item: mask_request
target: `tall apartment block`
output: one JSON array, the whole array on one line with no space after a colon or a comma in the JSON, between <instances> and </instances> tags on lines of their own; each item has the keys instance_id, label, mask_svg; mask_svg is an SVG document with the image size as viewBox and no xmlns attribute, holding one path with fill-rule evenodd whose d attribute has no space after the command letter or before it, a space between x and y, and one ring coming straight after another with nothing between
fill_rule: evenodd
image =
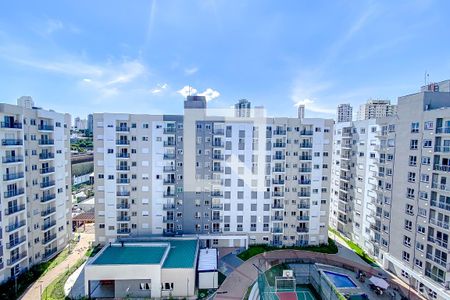
<instances>
[{"instance_id":1,"label":"tall apartment block","mask_svg":"<svg viewBox=\"0 0 450 300\"><path fill-rule=\"evenodd\" d=\"M353 109L351 105L349 104L339 104L337 108L337 121L338 123L345 122L351 122L353 117Z\"/></svg>"},{"instance_id":2,"label":"tall apartment block","mask_svg":"<svg viewBox=\"0 0 450 300\"><path fill-rule=\"evenodd\" d=\"M51 259L67 245L71 235L71 188L69 131L70 127L70 115L58 113L34 107L31 97L23 97L18 99L18 105L0 104L0 156L2 156L0 194L0 283L17 275L22 271L35 264Z\"/></svg>"},{"instance_id":3,"label":"tall apartment block","mask_svg":"<svg viewBox=\"0 0 450 300\"><path fill-rule=\"evenodd\" d=\"M356 242L375 258L388 270L394 273L413 288L419 290L427 299L449 299L450 277L449 245L450 211L450 189L448 184L450 168L450 93L423 89L421 92L399 98L397 116L348 123L336 124L334 135L332 182L332 192L330 224ZM347 169L351 171L348 177Z\"/></svg>"},{"instance_id":4,"label":"tall apartment block","mask_svg":"<svg viewBox=\"0 0 450 300\"><path fill-rule=\"evenodd\" d=\"M265 117L263 109L252 110L247 118L228 110L207 110L205 98L200 96L189 96L184 104L184 116L167 115L104 114L94 114L94 132L96 208L96 242L103 244L120 238L156 235L197 235L205 246L246 246L250 243L269 243L275 245L314 245L327 242L327 237L333 120Z\"/></svg>"},{"instance_id":5,"label":"tall apartment block","mask_svg":"<svg viewBox=\"0 0 450 300\"><path fill-rule=\"evenodd\" d=\"M374 119L379 118L393 116L397 113L397 105L391 105L390 100L370 100L366 103L361 105L358 112L357 117L358 120Z\"/></svg>"}]
</instances>

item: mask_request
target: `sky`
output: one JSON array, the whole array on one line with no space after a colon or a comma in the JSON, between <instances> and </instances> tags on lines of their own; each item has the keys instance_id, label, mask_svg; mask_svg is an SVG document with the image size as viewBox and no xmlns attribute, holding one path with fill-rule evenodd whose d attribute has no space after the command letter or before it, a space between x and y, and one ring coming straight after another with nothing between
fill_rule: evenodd
<instances>
[{"instance_id":1,"label":"sky","mask_svg":"<svg viewBox=\"0 0 450 300\"><path fill-rule=\"evenodd\" d=\"M83 117L92 112L118 112L160 114L182 114L184 97L190 92L206 96L209 107L229 107L242 98L250 100L254 106L259 105L266 107L270 116L296 117L296 104L306 104L306 117L334 117L337 103L352 103L355 113L358 106L369 99L389 99L395 103L399 96L417 92L429 73L428 81L440 81L450 78L450 17L450 1L353 1L269 1L265 0L143 1L64 0L54 1L1 1L0 6L0 102L13 103L22 95L32 96L37 106Z\"/></svg>"}]
</instances>

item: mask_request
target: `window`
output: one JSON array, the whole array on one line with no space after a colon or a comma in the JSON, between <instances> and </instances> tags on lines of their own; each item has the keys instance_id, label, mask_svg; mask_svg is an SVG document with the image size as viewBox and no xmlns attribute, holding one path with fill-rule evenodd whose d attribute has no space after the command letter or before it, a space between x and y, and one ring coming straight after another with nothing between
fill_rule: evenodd
<instances>
[{"instance_id":1,"label":"window","mask_svg":"<svg viewBox=\"0 0 450 300\"><path fill-rule=\"evenodd\" d=\"M407 236L404 236L403 243L405 246L410 247L411 245L411 238Z\"/></svg>"},{"instance_id":2,"label":"window","mask_svg":"<svg viewBox=\"0 0 450 300\"><path fill-rule=\"evenodd\" d=\"M418 133L419 131L419 122L415 122L411 123L411 133Z\"/></svg>"},{"instance_id":3,"label":"window","mask_svg":"<svg viewBox=\"0 0 450 300\"><path fill-rule=\"evenodd\" d=\"M427 121L425 122L424 123L424 129L427 130L432 130L433 128L433 121Z\"/></svg>"},{"instance_id":4,"label":"window","mask_svg":"<svg viewBox=\"0 0 450 300\"><path fill-rule=\"evenodd\" d=\"M405 212L409 215L414 215L414 209L413 205L407 204L406 205Z\"/></svg>"},{"instance_id":5,"label":"window","mask_svg":"<svg viewBox=\"0 0 450 300\"><path fill-rule=\"evenodd\" d=\"M403 251L402 257L404 261L410 262L408 261L410 261L410 254L405 251Z\"/></svg>"},{"instance_id":6,"label":"window","mask_svg":"<svg viewBox=\"0 0 450 300\"><path fill-rule=\"evenodd\" d=\"M148 290L152 289L150 287L150 283L140 283L140 290Z\"/></svg>"},{"instance_id":7,"label":"window","mask_svg":"<svg viewBox=\"0 0 450 300\"><path fill-rule=\"evenodd\" d=\"M412 229L412 222L409 220L405 220L405 226L404 226L406 230L407 230L411 231Z\"/></svg>"},{"instance_id":8,"label":"window","mask_svg":"<svg viewBox=\"0 0 450 300\"><path fill-rule=\"evenodd\" d=\"M416 180L416 173L412 172L408 172L408 181L411 182L415 182Z\"/></svg>"},{"instance_id":9,"label":"window","mask_svg":"<svg viewBox=\"0 0 450 300\"><path fill-rule=\"evenodd\" d=\"M415 190L412 188L407 188L407 198L412 199L414 199Z\"/></svg>"},{"instance_id":10,"label":"window","mask_svg":"<svg viewBox=\"0 0 450 300\"><path fill-rule=\"evenodd\" d=\"M409 156L409 166L416 166L417 162L417 156Z\"/></svg>"},{"instance_id":11,"label":"window","mask_svg":"<svg viewBox=\"0 0 450 300\"><path fill-rule=\"evenodd\" d=\"M430 140L424 140L423 143L423 147L426 148L431 148L432 146L432 141Z\"/></svg>"},{"instance_id":12,"label":"window","mask_svg":"<svg viewBox=\"0 0 450 300\"><path fill-rule=\"evenodd\" d=\"M422 157L422 164L425 165L430 165L431 161L430 157Z\"/></svg>"},{"instance_id":13,"label":"window","mask_svg":"<svg viewBox=\"0 0 450 300\"><path fill-rule=\"evenodd\" d=\"M425 227L420 225L418 225L417 228L417 232L423 234L425 234Z\"/></svg>"},{"instance_id":14,"label":"window","mask_svg":"<svg viewBox=\"0 0 450 300\"><path fill-rule=\"evenodd\" d=\"M417 150L418 148L418 140L411 140L410 143L410 149L413 150Z\"/></svg>"}]
</instances>

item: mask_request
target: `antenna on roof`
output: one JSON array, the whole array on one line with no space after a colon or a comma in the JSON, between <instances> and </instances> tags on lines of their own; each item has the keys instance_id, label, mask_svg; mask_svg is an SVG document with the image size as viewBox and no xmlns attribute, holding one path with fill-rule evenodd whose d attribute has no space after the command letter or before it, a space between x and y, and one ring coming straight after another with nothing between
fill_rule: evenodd
<instances>
[{"instance_id":1,"label":"antenna on roof","mask_svg":"<svg viewBox=\"0 0 450 300\"><path fill-rule=\"evenodd\" d=\"M425 72L424 77L424 85L427 85L429 77L429 72L428 74L426 70Z\"/></svg>"}]
</instances>

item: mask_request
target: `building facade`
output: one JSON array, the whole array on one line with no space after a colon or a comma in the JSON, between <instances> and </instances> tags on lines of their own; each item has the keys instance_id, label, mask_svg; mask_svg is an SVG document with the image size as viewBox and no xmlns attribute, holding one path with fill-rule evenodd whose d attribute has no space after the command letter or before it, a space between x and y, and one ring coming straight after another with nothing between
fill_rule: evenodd
<instances>
[{"instance_id":1,"label":"building facade","mask_svg":"<svg viewBox=\"0 0 450 300\"><path fill-rule=\"evenodd\" d=\"M0 241L0 281L5 281L31 266L50 259L62 250L67 244L71 236L71 191L69 129L70 131L70 115L62 114L33 107L29 105L25 106L5 104L0 104L0 117L1 121L0 132L1 143L0 147L2 182L0 186L1 198ZM30 104L30 99L19 99L18 104Z\"/></svg>"},{"instance_id":2,"label":"building facade","mask_svg":"<svg viewBox=\"0 0 450 300\"><path fill-rule=\"evenodd\" d=\"M353 117L353 109L351 105L349 104L339 104L337 108L337 121L338 123L343 122L351 122Z\"/></svg>"},{"instance_id":3,"label":"building facade","mask_svg":"<svg viewBox=\"0 0 450 300\"><path fill-rule=\"evenodd\" d=\"M328 209L333 121L322 119L270 118L264 116L263 110L252 111L249 117L236 116L233 110L208 110L204 96L190 96L185 102L184 116L165 115L161 116L118 114L94 114L94 133L96 208L96 241L102 244L124 237L154 234L177 235L186 234L199 235L205 246L245 246L249 243L269 243L275 245L303 245L327 243Z\"/></svg>"},{"instance_id":4,"label":"building facade","mask_svg":"<svg viewBox=\"0 0 450 300\"><path fill-rule=\"evenodd\" d=\"M397 105L391 105L390 100L368 100L367 103L360 105L357 117L358 120L363 120L381 118L390 116L394 116L397 112Z\"/></svg>"},{"instance_id":5,"label":"building facade","mask_svg":"<svg viewBox=\"0 0 450 300\"><path fill-rule=\"evenodd\" d=\"M450 131L450 93L428 90L399 98L397 116L348 123L336 124L334 135L330 225L357 243L387 269L419 291L429 299L449 299L450 278L449 247L450 199L448 183L448 176L450 169L450 139L447 135Z\"/></svg>"}]
</instances>

